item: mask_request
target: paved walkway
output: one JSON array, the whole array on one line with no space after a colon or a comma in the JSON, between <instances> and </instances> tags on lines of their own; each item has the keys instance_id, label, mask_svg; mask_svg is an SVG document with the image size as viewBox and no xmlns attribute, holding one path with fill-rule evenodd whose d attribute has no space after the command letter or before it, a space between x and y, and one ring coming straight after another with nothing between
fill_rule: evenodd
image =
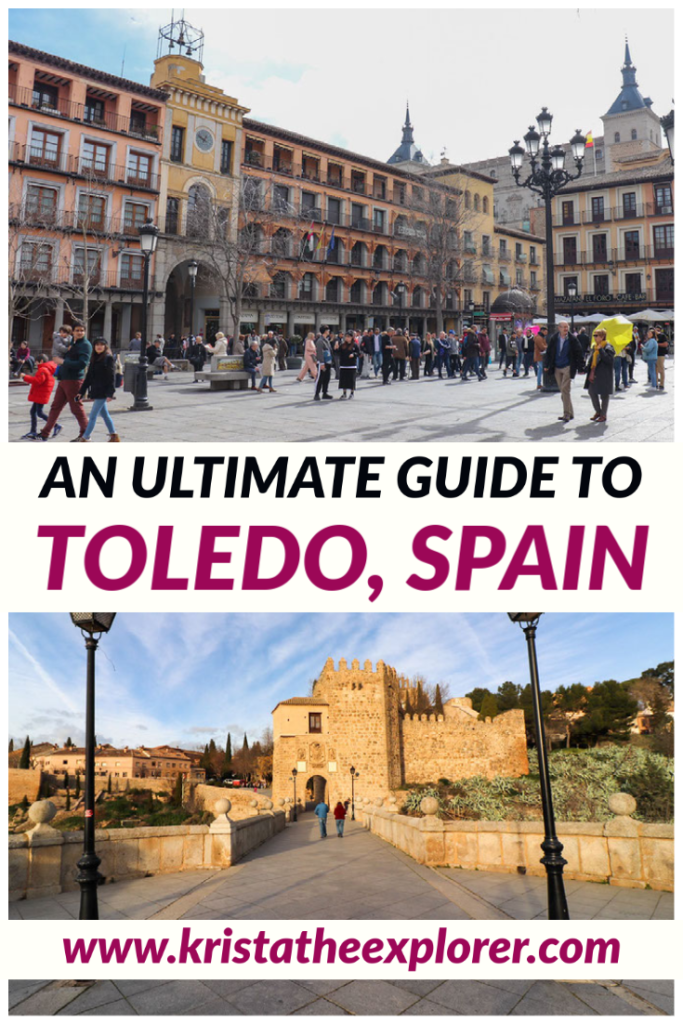
<instances>
[{"instance_id":1,"label":"paved walkway","mask_svg":"<svg viewBox=\"0 0 683 1024\"><path fill-rule=\"evenodd\" d=\"M355 823L348 821L343 841L331 833L325 841L319 840L317 820L309 812L231 869L168 874L105 885L99 889L101 919L217 919L263 920L424 919L441 920L531 918L545 916L545 878L452 869L433 870L420 864ZM673 917L673 895L569 880L565 881L571 916L579 919L669 919ZM81 894L72 892L43 899L18 901L10 904L10 919L77 919Z\"/></svg>"},{"instance_id":2,"label":"paved walkway","mask_svg":"<svg viewBox=\"0 0 683 1024\"><path fill-rule=\"evenodd\" d=\"M110 409L122 441L248 440L253 441L463 441L673 441L673 360L668 360L665 392L652 391L644 387L645 369L640 363L636 369L637 383L626 392L612 396L608 424L596 425L588 421L593 412L587 393L582 390L582 377L572 388L576 419L568 425L557 421L562 408L558 394L537 392L534 377L503 378L496 365L485 382L429 378L393 383L386 388L371 378L361 380L353 402L340 402L336 381L332 381L330 391L336 402L313 402L312 382L296 383L296 370L275 374L276 394L249 394L245 392L209 392L208 385L192 383L193 373L172 373L167 381L157 378L149 383L149 397L154 411L143 414L130 414L131 396L120 391ZM18 440L29 429L27 386L9 387L9 439ZM59 421L66 427L54 444L68 442L75 436L75 423L67 408ZM109 440L100 423L92 436L95 443Z\"/></svg>"},{"instance_id":3,"label":"paved walkway","mask_svg":"<svg viewBox=\"0 0 683 1024\"><path fill-rule=\"evenodd\" d=\"M286 981L276 980L248 981L207 980L201 981L99 981L90 983L9 981L10 1015L319 1015L538 1015L669 1015L673 1013L673 981L572 982L536 981L419 981Z\"/></svg>"}]
</instances>

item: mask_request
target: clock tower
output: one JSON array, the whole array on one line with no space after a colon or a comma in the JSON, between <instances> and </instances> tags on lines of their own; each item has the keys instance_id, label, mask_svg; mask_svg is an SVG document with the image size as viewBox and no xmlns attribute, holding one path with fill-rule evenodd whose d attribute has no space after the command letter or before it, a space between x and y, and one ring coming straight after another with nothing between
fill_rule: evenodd
<instances>
[{"instance_id":1,"label":"clock tower","mask_svg":"<svg viewBox=\"0 0 683 1024\"><path fill-rule=\"evenodd\" d=\"M181 18L160 29L157 54L151 84L167 93L166 118L161 166L161 192L159 206L159 226L161 233L157 254L151 335L158 332L165 337L201 333L210 338L219 328L227 334L232 333L226 302L222 300L201 262L199 247L193 252L193 239L199 240L206 223L201 214L209 208L225 211L225 227L228 232L236 232L237 198L239 186L243 115L249 111L219 88L207 84L203 72L203 33ZM194 258L201 264L194 285L187 268Z\"/></svg>"}]
</instances>

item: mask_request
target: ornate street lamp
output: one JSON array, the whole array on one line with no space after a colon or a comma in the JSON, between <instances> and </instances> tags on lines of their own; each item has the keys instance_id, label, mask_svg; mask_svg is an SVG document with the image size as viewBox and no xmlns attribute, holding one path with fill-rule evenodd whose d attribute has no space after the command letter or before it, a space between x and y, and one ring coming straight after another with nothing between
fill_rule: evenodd
<instances>
[{"instance_id":1,"label":"ornate street lamp","mask_svg":"<svg viewBox=\"0 0 683 1024\"><path fill-rule=\"evenodd\" d=\"M352 789L351 814L351 820L355 821L355 780L359 778L360 776L358 772L356 772L355 767L351 765L350 769L350 773Z\"/></svg>"},{"instance_id":2,"label":"ornate street lamp","mask_svg":"<svg viewBox=\"0 0 683 1024\"><path fill-rule=\"evenodd\" d=\"M298 821L297 812L296 784L296 782L298 773L297 769L293 767L291 780L293 783L293 802L292 821Z\"/></svg>"},{"instance_id":3,"label":"ornate street lamp","mask_svg":"<svg viewBox=\"0 0 683 1024\"><path fill-rule=\"evenodd\" d=\"M577 171L572 175L564 167L566 153L564 147L557 145L551 148L549 141L552 122L552 116L544 106L537 119L538 132L532 125L523 138L531 164L529 173L523 182L520 178L526 152L516 140L509 152L513 176L517 185L529 189L542 197L545 203L546 249L547 322L549 334L553 334L555 327L554 288L554 267L552 233L552 200L567 183L581 177L586 139L578 129L570 142L573 157Z\"/></svg>"},{"instance_id":4,"label":"ornate street lamp","mask_svg":"<svg viewBox=\"0 0 683 1024\"><path fill-rule=\"evenodd\" d=\"M196 260L192 260L188 265L188 272L190 280L191 291L190 292L190 338L194 337L194 312L195 296L196 280L198 269L198 264Z\"/></svg>"},{"instance_id":5,"label":"ornate street lamp","mask_svg":"<svg viewBox=\"0 0 683 1024\"><path fill-rule=\"evenodd\" d=\"M562 857L563 846L556 834L550 778L547 759L545 731L543 722L535 640L538 623L542 613L508 613L510 619L519 624L526 636L528 649L535 734L538 759L544 827L544 841L540 844L544 854L540 861L544 866L547 874L548 920L569 920L569 914L563 880L563 868L567 861Z\"/></svg>"},{"instance_id":6,"label":"ornate street lamp","mask_svg":"<svg viewBox=\"0 0 683 1024\"><path fill-rule=\"evenodd\" d=\"M669 114L660 118L660 125L666 134L672 165L674 162L674 112L673 107Z\"/></svg>"},{"instance_id":7,"label":"ornate street lamp","mask_svg":"<svg viewBox=\"0 0 683 1024\"><path fill-rule=\"evenodd\" d=\"M100 860L95 851L95 782L94 763L95 741L95 654L101 634L110 631L116 613L70 613L73 624L79 628L84 637L87 654L86 711L85 736L84 826L83 856L79 859L76 878L81 890L79 920L98 920L98 910L97 887L104 879L98 870Z\"/></svg>"},{"instance_id":8,"label":"ornate street lamp","mask_svg":"<svg viewBox=\"0 0 683 1024\"><path fill-rule=\"evenodd\" d=\"M151 257L156 250L159 232L158 228L151 220L147 220L138 230L140 238L140 246L144 262L144 268L141 333L142 335L137 377L135 387L134 405L131 407L132 411L151 411L153 407L149 403L147 392L147 372L148 364L146 351L148 342L147 337L149 290L149 272Z\"/></svg>"},{"instance_id":9,"label":"ornate street lamp","mask_svg":"<svg viewBox=\"0 0 683 1024\"><path fill-rule=\"evenodd\" d=\"M570 304L571 326L572 333L574 330L574 306L578 293L577 285L573 280L566 285L566 294Z\"/></svg>"}]
</instances>

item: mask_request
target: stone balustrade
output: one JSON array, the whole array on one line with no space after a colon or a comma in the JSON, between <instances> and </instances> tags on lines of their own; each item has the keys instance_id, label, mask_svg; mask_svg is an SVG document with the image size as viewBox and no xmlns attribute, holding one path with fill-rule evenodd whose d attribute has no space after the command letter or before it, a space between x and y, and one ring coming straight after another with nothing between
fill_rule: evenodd
<instances>
[{"instance_id":1,"label":"stone balustrade","mask_svg":"<svg viewBox=\"0 0 683 1024\"><path fill-rule=\"evenodd\" d=\"M261 809L258 815L236 821L227 816L232 806L229 800L221 799L214 804L215 819L211 825L188 825L95 830L96 851L101 860L100 871L108 882L179 871L230 867L285 828L285 812ZM83 832L60 832L49 825L55 809L49 801L41 801L30 808L29 815L36 824L31 831L9 837L9 900L50 896L79 889L75 879L77 862L83 851Z\"/></svg>"},{"instance_id":2,"label":"stone balustrade","mask_svg":"<svg viewBox=\"0 0 683 1024\"><path fill-rule=\"evenodd\" d=\"M357 804L356 813L359 820L373 833L414 858L417 862L435 867L460 867L465 869L512 873L524 868L531 875L543 875L546 869L540 864L543 823L535 821L445 821L436 816L437 802L429 797L422 801L423 818L398 814L396 800L389 797L380 806L367 802ZM559 822L557 828L567 862L564 872L565 877L577 880L608 883L617 886L673 891L674 851L674 826L667 824L645 824L630 817L635 809L635 800L626 794L614 794L610 799L610 808L616 816L605 823Z\"/></svg>"}]
</instances>

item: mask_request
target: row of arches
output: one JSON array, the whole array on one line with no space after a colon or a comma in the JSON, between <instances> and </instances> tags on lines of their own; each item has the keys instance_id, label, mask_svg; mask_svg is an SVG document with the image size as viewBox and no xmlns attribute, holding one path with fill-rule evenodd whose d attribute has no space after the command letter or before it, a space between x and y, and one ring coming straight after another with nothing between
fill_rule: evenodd
<instances>
[{"instance_id":1,"label":"row of arches","mask_svg":"<svg viewBox=\"0 0 683 1024\"><path fill-rule=\"evenodd\" d=\"M352 303L363 305L394 306L398 308L408 308L423 309L429 306L429 290L419 285L414 287L399 283L392 288L388 282L382 281L375 283L361 279L352 280L335 275L322 277L311 272L305 272L298 280L288 271L278 271L272 278L269 286L254 282L245 287L244 297L255 299L262 297L275 298L283 300L302 300L316 302ZM455 296L451 299L454 307Z\"/></svg>"},{"instance_id":2,"label":"row of arches","mask_svg":"<svg viewBox=\"0 0 683 1024\"><path fill-rule=\"evenodd\" d=\"M474 209L475 212L481 212L484 214L489 214L489 197L487 196L480 197L479 192L472 195L470 191L465 191L464 196L464 201L465 209Z\"/></svg>"}]
</instances>

